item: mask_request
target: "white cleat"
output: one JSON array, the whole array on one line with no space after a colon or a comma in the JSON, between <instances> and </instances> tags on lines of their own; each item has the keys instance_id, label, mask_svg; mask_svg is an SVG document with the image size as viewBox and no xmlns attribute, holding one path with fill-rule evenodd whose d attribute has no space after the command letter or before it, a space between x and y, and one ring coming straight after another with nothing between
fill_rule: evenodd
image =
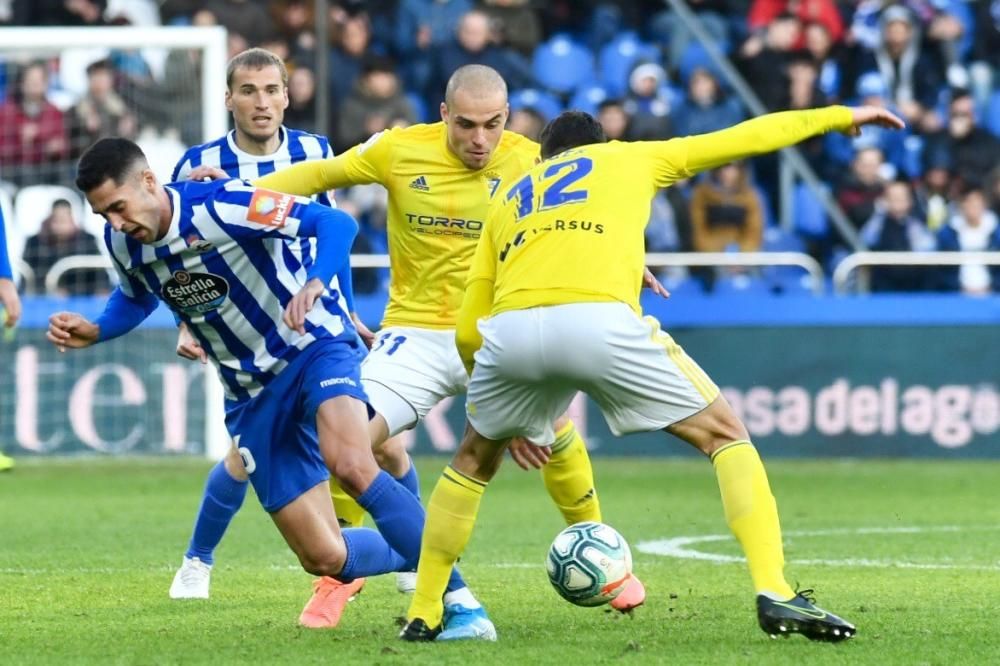
<instances>
[{"instance_id":1,"label":"white cleat","mask_svg":"<svg viewBox=\"0 0 1000 666\"><path fill-rule=\"evenodd\" d=\"M415 572L396 572L396 584L398 592L405 594L413 594L416 589L417 573Z\"/></svg>"},{"instance_id":2,"label":"white cleat","mask_svg":"<svg viewBox=\"0 0 1000 666\"><path fill-rule=\"evenodd\" d=\"M175 575L169 591L169 598L174 599L208 599L211 570L212 566L204 563L198 558L189 558L185 556L182 565Z\"/></svg>"}]
</instances>

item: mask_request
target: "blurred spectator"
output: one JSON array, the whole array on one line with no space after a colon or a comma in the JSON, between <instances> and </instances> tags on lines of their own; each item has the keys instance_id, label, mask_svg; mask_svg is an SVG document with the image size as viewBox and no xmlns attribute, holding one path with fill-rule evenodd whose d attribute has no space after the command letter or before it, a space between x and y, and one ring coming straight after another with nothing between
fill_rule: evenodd
<instances>
[{"instance_id":1,"label":"blurred spectator","mask_svg":"<svg viewBox=\"0 0 1000 666\"><path fill-rule=\"evenodd\" d=\"M986 181L987 185L986 194L987 192L987 201L990 208L994 213L1000 216L1000 166L996 166L990 174Z\"/></svg>"},{"instance_id":2,"label":"blurred spectator","mask_svg":"<svg viewBox=\"0 0 1000 666\"><path fill-rule=\"evenodd\" d=\"M880 16L881 38L879 43L868 56L867 63L862 65L861 71L879 71L888 91L887 98L909 124L925 131L934 131L941 122L932 114L939 90L944 83L943 70L939 59L921 50L921 36L911 12L903 6L895 5L885 10Z\"/></svg>"},{"instance_id":3,"label":"blurred spectator","mask_svg":"<svg viewBox=\"0 0 1000 666\"><path fill-rule=\"evenodd\" d=\"M907 139L910 135L909 128L902 130L892 130L875 126L867 126L862 129L859 135L853 137L837 132L828 133L823 140L830 161L834 163L834 171L828 168L820 171L828 178L836 178L836 169L847 165L851 161L858 150L868 147L876 147L881 151L886 162L896 171L902 171L911 177L918 177L920 172L919 160L907 147ZM856 96L859 104L888 108L898 113L888 97L889 93L881 74L875 70L864 74L857 80Z\"/></svg>"},{"instance_id":4,"label":"blurred spectator","mask_svg":"<svg viewBox=\"0 0 1000 666\"><path fill-rule=\"evenodd\" d=\"M394 126L406 126L415 122L415 115L412 107L400 88L400 82L393 62L387 58L379 56L368 56L365 61L362 74L350 96L345 100L340 111L338 134L339 150L343 150L362 142L373 134Z\"/></svg>"},{"instance_id":5,"label":"blurred spectator","mask_svg":"<svg viewBox=\"0 0 1000 666\"><path fill-rule=\"evenodd\" d=\"M803 24L812 22L821 24L825 27L833 42L840 42L844 32L844 24L836 2L832 0L753 0L747 16L748 27L753 31L764 29L772 20L783 14L791 14L797 17ZM795 46L802 46L801 42Z\"/></svg>"},{"instance_id":6,"label":"blurred spectator","mask_svg":"<svg viewBox=\"0 0 1000 666\"><path fill-rule=\"evenodd\" d=\"M640 63L632 71L629 77L629 88L624 104L625 111L630 116L628 140L657 140L669 138L672 134L672 126L670 118L671 103L663 87L666 82L666 72L660 65L653 63Z\"/></svg>"},{"instance_id":7,"label":"blurred spectator","mask_svg":"<svg viewBox=\"0 0 1000 666\"><path fill-rule=\"evenodd\" d=\"M288 87L289 105L285 111L285 124L290 127L314 133L329 134L333 126L329 125L325 130L317 127L316 92L316 84L314 72L308 67L300 66L290 70Z\"/></svg>"},{"instance_id":8,"label":"blurred spectator","mask_svg":"<svg viewBox=\"0 0 1000 666\"><path fill-rule=\"evenodd\" d=\"M485 13L495 25L500 41L515 50L523 56L530 57L535 47L540 43L542 35L540 19L537 12L531 5L530 0L482 0L479 9Z\"/></svg>"},{"instance_id":9,"label":"blurred spectator","mask_svg":"<svg viewBox=\"0 0 1000 666\"><path fill-rule=\"evenodd\" d=\"M340 25L333 36L335 47L330 50L329 61L331 108L337 109L350 94L361 71L363 59L368 50L371 38L371 29L368 16L364 13L348 17Z\"/></svg>"},{"instance_id":10,"label":"blurred spectator","mask_svg":"<svg viewBox=\"0 0 1000 666\"><path fill-rule=\"evenodd\" d=\"M172 49L167 57L164 77L158 92L159 103L156 124L162 131L171 128L179 130L181 141L186 145L195 145L203 140L201 117L201 51L197 49ZM196 22L207 21L212 17L205 11L195 17Z\"/></svg>"},{"instance_id":11,"label":"blurred spectator","mask_svg":"<svg viewBox=\"0 0 1000 666\"><path fill-rule=\"evenodd\" d=\"M0 105L0 177L20 185L32 184L45 181L54 182L62 180L61 168L68 155L69 142L63 113L46 99L48 84L48 73L45 63L35 62L23 67L18 73L14 88L4 103Z\"/></svg>"},{"instance_id":12,"label":"blurred spectator","mask_svg":"<svg viewBox=\"0 0 1000 666\"><path fill-rule=\"evenodd\" d=\"M314 0L269 0L269 12L274 25L286 44L292 46L295 52L313 51L315 47L314 35L315 29Z\"/></svg>"},{"instance_id":13,"label":"blurred spectator","mask_svg":"<svg viewBox=\"0 0 1000 666\"><path fill-rule=\"evenodd\" d=\"M951 159L945 150L924 151L924 169L915 191L917 207L921 216L929 230L935 231L945 224L949 215L950 197L953 181L951 173Z\"/></svg>"},{"instance_id":14,"label":"blurred spectator","mask_svg":"<svg viewBox=\"0 0 1000 666\"><path fill-rule=\"evenodd\" d=\"M406 89L427 90L433 67L433 54L453 40L454 32L461 17L473 8L471 0L401 0L398 11L394 44L396 53L404 65L403 75Z\"/></svg>"},{"instance_id":15,"label":"blurred spectator","mask_svg":"<svg viewBox=\"0 0 1000 666\"><path fill-rule=\"evenodd\" d=\"M132 139L136 136L138 127L136 119L114 88L114 74L109 60L100 60L89 65L86 70L88 83L87 93L72 109L68 118L71 147L71 157L76 158L88 147L101 138L107 136L119 136Z\"/></svg>"},{"instance_id":16,"label":"blurred spectator","mask_svg":"<svg viewBox=\"0 0 1000 666\"><path fill-rule=\"evenodd\" d=\"M164 24L179 25L189 25L194 14L204 5L203 0L158 0L161 18Z\"/></svg>"},{"instance_id":17,"label":"blurred spectator","mask_svg":"<svg viewBox=\"0 0 1000 666\"><path fill-rule=\"evenodd\" d=\"M971 84L976 93L977 103L984 104L990 93L1000 82L1000 0L981 0L972 4L975 11L975 24L976 28L971 58L973 62L970 68Z\"/></svg>"},{"instance_id":18,"label":"blurred spectator","mask_svg":"<svg viewBox=\"0 0 1000 666\"><path fill-rule=\"evenodd\" d=\"M683 136L701 134L727 128L743 120L744 115L738 101L724 93L715 75L706 68L695 68L688 81L686 95L678 107L671 115L676 135Z\"/></svg>"},{"instance_id":19,"label":"blurred spectator","mask_svg":"<svg viewBox=\"0 0 1000 666\"><path fill-rule=\"evenodd\" d=\"M271 20L265 7L256 0L206 0L203 7L212 13L219 24L224 26L232 33L236 33L244 37L249 44L258 45L270 38L275 29L274 24Z\"/></svg>"},{"instance_id":20,"label":"blurred spectator","mask_svg":"<svg viewBox=\"0 0 1000 666\"><path fill-rule=\"evenodd\" d=\"M757 251L761 247L763 228L763 215L760 199L750 184L745 163L735 162L710 171L694 188L690 204L693 249L702 252L721 252L733 246L744 252Z\"/></svg>"},{"instance_id":21,"label":"blurred spectator","mask_svg":"<svg viewBox=\"0 0 1000 666\"><path fill-rule=\"evenodd\" d=\"M12 0L12 24L30 26L93 26L105 24L103 16L107 6L107 0Z\"/></svg>"},{"instance_id":22,"label":"blurred spectator","mask_svg":"<svg viewBox=\"0 0 1000 666\"><path fill-rule=\"evenodd\" d=\"M613 99L603 101L599 104L596 116L598 120L601 124L609 141L616 140L625 140L628 133L630 119L621 101Z\"/></svg>"},{"instance_id":23,"label":"blurred spectator","mask_svg":"<svg viewBox=\"0 0 1000 666\"><path fill-rule=\"evenodd\" d=\"M860 230L868 219L872 217L875 211L875 204L882 194L884 185L882 175L884 161L882 151L874 147L859 149L852 161L849 172L836 189L835 198L856 230Z\"/></svg>"},{"instance_id":24,"label":"blurred spectator","mask_svg":"<svg viewBox=\"0 0 1000 666\"><path fill-rule=\"evenodd\" d=\"M748 38L741 47L737 63L749 84L755 91L767 110L772 111L786 109L788 104L789 83L787 69L793 49L800 39L801 25L797 17L788 12L777 16L767 25L762 34L755 34Z\"/></svg>"},{"instance_id":25,"label":"blurred spectator","mask_svg":"<svg viewBox=\"0 0 1000 666\"><path fill-rule=\"evenodd\" d=\"M61 259L76 255L95 255L99 253L96 239L78 226L70 203L64 199L54 201L50 216L43 222L39 233L27 239L22 259L33 269L34 277L31 289L34 293L45 294L45 277L54 264ZM59 281L57 295L64 296L93 295L109 291L110 285L107 273L104 269L77 269L63 274Z\"/></svg>"},{"instance_id":26,"label":"blurred spectator","mask_svg":"<svg viewBox=\"0 0 1000 666\"><path fill-rule=\"evenodd\" d=\"M455 70L469 64L480 64L489 66L498 71L512 91L533 86L533 79L530 62L515 51L497 43L498 37L494 32L488 16L482 12L477 10L469 12L461 17L453 41L437 49L433 62L433 73L429 86L426 90L428 98L432 103L440 101L448 79Z\"/></svg>"},{"instance_id":27,"label":"blurred spectator","mask_svg":"<svg viewBox=\"0 0 1000 666\"><path fill-rule=\"evenodd\" d=\"M840 60L843 47L834 44L828 29L824 24L817 22L809 22L804 25L804 49L812 58L817 67L818 76L816 84L821 94L824 104L834 103L842 97L841 89L843 74Z\"/></svg>"},{"instance_id":28,"label":"blurred spectator","mask_svg":"<svg viewBox=\"0 0 1000 666\"><path fill-rule=\"evenodd\" d=\"M545 120L541 114L536 110L529 107L513 110L509 117L507 129L537 142L541 131L545 124Z\"/></svg>"},{"instance_id":29,"label":"blurred spectator","mask_svg":"<svg viewBox=\"0 0 1000 666\"><path fill-rule=\"evenodd\" d=\"M977 124L974 101L971 95L965 92L955 93L949 105L949 113L945 129L927 138L925 151L930 152L940 151L950 156L953 173L964 182L980 182L997 164L1000 157L1000 140Z\"/></svg>"},{"instance_id":30,"label":"blurred spectator","mask_svg":"<svg viewBox=\"0 0 1000 666\"><path fill-rule=\"evenodd\" d=\"M912 191L908 183L899 180L887 183L877 212L865 225L861 232L861 238L870 251L931 251L935 249L935 239L922 220L917 217L914 210ZM924 266L878 266L870 269L870 290L874 292L899 291L921 291L928 287L928 272Z\"/></svg>"},{"instance_id":31,"label":"blurred spectator","mask_svg":"<svg viewBox=\"0 0 1000 666\"><path fill-rule=\"evenodd\" d=\"M959 200L959 209L953 213L948 222L938 233L938 249L942 251L975 251L1000 250L1000 232L997 215L986 207L986 198L982 189L978 184L969 184L964 187ZM944 267L941 271L942 289L973 295L981 295L1000 290L1000 267L990 267L976 263L965 263L960 266Z\"/></svg>"},{"instance_id":32,"label":"blurred spectator","mask_svg":"<svg viewBox=\"0 0 1000 666\"><path fill-rule=\"evenodd\" d=\"M645 229L645 246L647 252L672 252L692 250L692 229L690 205L688 194L687 181L681 181L668 188L660 190L652 200L649 221Z\"/></svg>"}]
</instances>

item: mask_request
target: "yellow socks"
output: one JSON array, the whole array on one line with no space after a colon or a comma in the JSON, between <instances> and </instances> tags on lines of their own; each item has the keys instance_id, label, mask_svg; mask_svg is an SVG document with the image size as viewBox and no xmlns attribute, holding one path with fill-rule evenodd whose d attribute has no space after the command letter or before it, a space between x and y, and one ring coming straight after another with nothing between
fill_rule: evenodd
<instances>
[{"instance_id":1,"label":"yellow socks","mask_svg":"<svg viewBox=\"0 0 1000 666\"><path fill-rule=\"evenodd\" d=\"M463 551L470 537L478 512L481 499L487 484L462 474L448 465L437 483L428 503L418 568L417 587L407 615L408 620L422 618L430 628L441 624L443 612L442 600L454 565Z\"/></svg>"},{"instance_id":2,"label":"yellow socks","mask_svg":"<svg viewBox=\"0 0 1000 666\"><path fill-rule=\"evenodd\" d=\"M556 439L551 448L551 456L547 464L542 467L541 472L547 491L568 524L586 521L602 522L599 499L596 492L592 467L585 443L572 422L568 423L556 433Z\"/></svg>"},{"instance_id":3,"label":"yellow socks","mask_svg":"<svg viewBox=\"0 0 1000 666\"><path fill-rule=\"evenodd\" d=\"M340 487L336 480L331 477L330 482L331 495L336 515L342 526L347 527L361 527L364 521L365 511L359 504L344 491Z\"/></svg>"},{"instance_id":4,"label":"yellow socks","mask_svg":"<svg viewBox=\"0 0 1000 666\"><path fill-rule=\"evenodd\" d=\"M763 465L755 448L749 441L736 441L717 450L712 458L719 485L727 523L741 545L746 556L756 593L770 592L784 600L795 596L783 575L784 560L779 520L776 506Z\"/></svg>"}]
</instances>

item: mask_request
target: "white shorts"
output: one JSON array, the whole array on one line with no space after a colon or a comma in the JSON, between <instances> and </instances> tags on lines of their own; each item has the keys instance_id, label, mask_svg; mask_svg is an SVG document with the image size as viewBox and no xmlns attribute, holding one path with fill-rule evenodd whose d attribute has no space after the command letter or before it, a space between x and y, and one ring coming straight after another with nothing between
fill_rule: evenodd
<instances>
[{"instance_id":1,"label":"white shorts","mask_svg":"<svg viewBox=\"0 0 1000 666\"><path fill-rule=\"evenodd\" d=\"M633 432L658 430L701 411L717 397L720 391L708 376L659 325L653 317L640 317L624 303L578 303L504 312L480 323L483 345L475 356L475 368L468 388L467 413L471 425L482 435L493 440L522 435L540 446L554 442L553 420L564 412L578 390L585 392L599 405L611 431L616 435Z\"/></svg>"},{"instance_id":2,"label":"white shorts","mask_svg":"<svg viewBox=\"0 0 1000 666\"><path fill-rule=\"evenodd\" d=\"M445 398L464 392L469 378L456 349L454 329L440 330L405 327L389 327L378 332L373 347L361 365L361 380L373 408L387 421L390 437L414 426L437 404Z\"/></svg>"}]
</instances>

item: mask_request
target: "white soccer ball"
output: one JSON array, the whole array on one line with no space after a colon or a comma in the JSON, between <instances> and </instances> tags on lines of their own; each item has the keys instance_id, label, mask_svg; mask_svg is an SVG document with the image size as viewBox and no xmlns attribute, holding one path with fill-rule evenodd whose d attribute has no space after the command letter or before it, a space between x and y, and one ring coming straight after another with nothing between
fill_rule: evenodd
<instances>
[{"instance_id":1,"label":"white soccer ball","mask_svg":"<svg viewBox=\"0 0 1000 666\"><path fill-rule=\"evenodd\" d=\"M549 579L556 591L565 599L578 606L598 606L609 602L620 594L632 572L632 559L630 549L624 538L612 527L598 522L582 522L567 527L556 536L549 550L546 563Z\"/></svg>"}]
</instances>

